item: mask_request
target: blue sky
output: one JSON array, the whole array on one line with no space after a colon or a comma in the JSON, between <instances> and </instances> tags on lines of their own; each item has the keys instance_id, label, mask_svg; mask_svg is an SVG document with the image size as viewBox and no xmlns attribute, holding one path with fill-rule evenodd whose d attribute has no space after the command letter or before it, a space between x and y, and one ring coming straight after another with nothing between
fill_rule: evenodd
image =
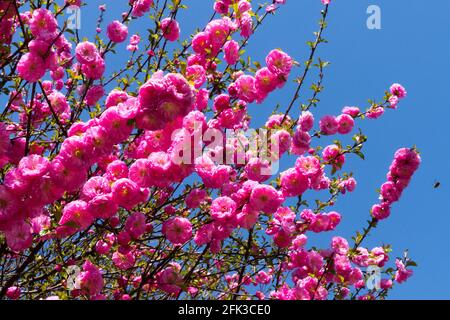
<instances>
[{"instance_id":1,"label":"blue sky","mask_svg":"<svg viewBox=\"0 0 450 320\"><path fill-rule=\"evenodd\" d=\"M346 168L353 171L358 182L357 191L339 199L336 209L343 214L343 221L336 232L317 239L320 245L327 246L332 236L338 234L349 238L367 222L370 206L378 200L376 190L383 183L394 153L398 148L416 145L421 152L423 163L400 202L393 206L391 218L381 223L364 245L370 248L385 243L393 244L393 255L401 255L403 249L409 249L411 256L419 265L414 276L406 284L398 286L389 296L394 299L421 298L450 299L450 275L447 270L450 259L448 253L450 213L447 208L449 197L449 174L444 165L450 157L447 139L450 98L448 94L450 63L450 45L446 37L449 33L448 16L450 1L390 0L335 0L330 7L329 26L323 36L330 42L319 47L318 56L332 63L326 70L324 83L325 91L320 95L321 103L314 112L317 119L326 114L339 114L344 105L367 106L367 99L381 99L385 90L394 82L402 83L408 90L408 96L396 111L389 111L378 121L365 120L357 124L369 138L364 150L366 161L353 157L348 158ZM266 54L274 48L281 48L300 62L306 60L309 53L306 41L312 40L320 14L320 0L289 0L276 16L271 16L252 39L246 51L256 60L263 61ZM182 28L182 37L186 38L197 28L203 28L212 13L212 0L184 0L191 9L180 12L179 18ZM125 10L127 1L106 1L90 0L81 13L82 23L81 36L93 39L98 4L107 3L106 22L120 18L120 13ZM290 84L274 94L262 104L249 106L256 126L264 122L278 102L284 111L293 94L294 85ZM382 30L370 30L366 27L367 7L373 3L381 8ZM131 25L131 33L138 32L144 36L145 29L154 27L149 18L142 18ZM108 56L108 63L117 65L128 57L124 43L118 47L119 56ZM316 80L315 72L311 72L308 84ZM442 182L439 189L432 188L436 180ZM303 97L311 92L304 86ZM350 136L343 138L344 143L350 143ZM302 71L296 68L292 77ZM291 163L282 163L283 169ZM321 143L331 142L324 139Z\"/></svg>"}]
</instances>

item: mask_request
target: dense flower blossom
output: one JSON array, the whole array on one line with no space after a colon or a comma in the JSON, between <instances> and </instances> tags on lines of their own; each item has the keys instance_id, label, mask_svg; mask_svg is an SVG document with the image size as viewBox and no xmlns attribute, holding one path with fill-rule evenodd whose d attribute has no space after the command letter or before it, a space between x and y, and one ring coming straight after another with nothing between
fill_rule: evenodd
<instances>
[{"instance_id":1,"label":"dense flower blossom","mask_svg":"<svg viewBox=\"0 0 450 320\"><path fill-rule=\"evenodd\" d=\"M251 103L256 99L256 81L254 77L249 75L242 75L236 80L235 85L235 86L237 93L238 98L246 102Z\"/></svg>"},{"instance_id":2,"label":"dense flower blossom","mask_svg":"<svg viewBox=\"0 0 450 320\"><path fill-rule=\"evenodd\" d=\"M375 266L386 269L395 263L391 279L382 279L381 286L385 292L413 275L408 257L390 261L388 245L367 249L360 244L334 235L329 246L320 249L313 244L314 233L336 231L345 214L336 212L335 202L341 195L355 191L357 181L352 172L337 171L353 153L362 157L363 133L354 135L355 146L344 147L344 140L318 144L323 135L348 134L365 118L376 119L389 109L396 109L407 90L397 82L390 87L381 103L372 103L366 111L347 106L336 116L323 116L314 133L316 96L305 105L294 99L292 112L276 109L269 117L263 103L270 94L286 84L297 61L279 48L267 54L263 65L247 56L247 44L263 20L255 20L257 12L275 13L286 0L275 0L257 10L246 0L214 0L215 16L179 50L173 47L180 38L180 24L176 19L181 2L170 3L171 16L163 18L162 2L150 0L128 0L129 10L106 26L106 40L101 38L106 5L99 6L95 38L75 42L57 22L58 14L41 7L18 13L4 1L0 0L0 55L3 69L17 70L5 78L6 105L0 125L0 247L6 251L2 282L8 283L0 293L10 299L36 297L35 292L48 299L67 296L61 290L70 289L70 298L131 300L137 297L156 298L198 298L202 294L227 300L233 294L241 298L308 299L375 299L366 289L364 268ZM396 152L385 181L379 189L379 200L370 208L371 226L390 215L422 161L416 148L402 148ZM131 35L126 45L131 57L117 70L113 70L115 45L126 41L136 19L148 14L157 27L149 37L141 32ZM260 120L252 118L251 109L266 116L261 129L267 129L268 150L263 150L264 138L250 129ZM72 289L64 279L69 266L82 266ZM24 265L24 278L13 279L16 265ZM16 37L23 45L16 54L11 49ZM65 5L89 5L86 1L66 0ZM285 168L285 154L292 158L291 167ZM297 121L293 118L295 109L300 110ZM18 258L34 257L18 264ZM332 197L325 201L318 193Z\"/></svg>"},{"instance_id":3,"label":"dense flower blossom","mask_svg":"<svg viewBox=\"0 0 450 320\"><path fill-rule=\"evenodd\" d=\"M106 67L105 62L103 58L99 56L96 57L98 58L94 61L89 63L83 64L81 69L83 74L88 78L92 80L97 80L101 78L102 77Z\"/></svg>"},{"instance_id":4,"label":"dense flower blossom","mask_svg":"<svg viewBox=\"0 0 450 320\"><path fill-rule=\"evenodd\" d=\"M172 264L172 266L166 268L157 274L156 278L156 282L160 288L169 294L175 295L179 293L183 284L183 279L179 272L180 266L176 264Z\"/></svg>"},{"instance_id":5,"label":"dense flower blossom","mask_svg":"<svg viewBox=\"0 0 450 320\"><path fill-rule=\"evenodd\" d=\"M93 106L102 98L105 93L104 88L101 86L94 86L87 90L85 100L87 105L89 106Z\"/></svg>"},{"instance_id":6,"label":"dense flower blossom","mask_svg":"<svg viewBox=\"0 0 450 320\"><path fill-rule=\"evenodd\" d=\"M353 107L347 106L342 109L342 114L346 114L352 116L350 117L356 118L360 113L360 109L357 107Z\"/></svg>"},{"instance_id":7,"label":"dense flower blossom","mask_svg":"<svg viewBox=\"0 0 450 320\"><path fill-rule=\"evenodd\" d=\"M193 189L186 198L186 204L188 207L189 208L196 208L200 206L200 204L206 200L207 200L207 193L205 190L199 189Z\"/></svg>"},{"instance_id":8,"label":"dense flower blossom","mask_svg":"<svg viewBox=\"0 0 450 320\"><path fill-rule=\"evenodd\" d=\"M30 179L34 178L41 177L46 174L49 170L50 164L49 160L41 156L37 155L32 155L27 157L22 158L18 165L18 169L22 177L26 179Z\"/></svg>"},{"instance_id":9,"label":"dense flower blossom","mask_svg":"<svg viewBox=\"0 0 450 320\"><path fill-rule=\"evenodd\" d=\"M186 75L189 81L190 79L194 84L195 88L200 88L206 81L206 73L205 69L201 66L197 65L192 65L194 66L189 66L186 70Z\"/></svg>"},{"instance_id":10,"label":"dense flower blossom","mask_svg":"<svg viewBox=\"0 0 450 320\"><path fill-rule=\"evenodd\" d=\"M157 73L145 84L139 89L139 97L140 109L136 119L138 126L144 129L153 130L162 129L167 122L186 115L191 111L193 107L194 97L193 92L191 87L185 78L179 74L168 74L164 76L160 73Z\"/></svg>"}]
</instances>

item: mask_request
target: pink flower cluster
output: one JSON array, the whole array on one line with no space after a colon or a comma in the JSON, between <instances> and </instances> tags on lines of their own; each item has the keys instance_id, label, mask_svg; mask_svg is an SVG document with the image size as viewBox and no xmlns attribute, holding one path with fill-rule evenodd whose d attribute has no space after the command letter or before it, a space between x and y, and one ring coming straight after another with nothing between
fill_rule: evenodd
<instances>
[{"instance_id":1,"label":"pink flower cluster","mask_svg":"<svg viewBox=\"0 0 450 320\"><path fill-rule=\"evenodd\" d=\"M418 153L415 149L402 148L397 151L394 156L394 160L389 169L387 176L387 181L381 186L380 195L380 203L373 206L371 210L371 214L375 219L380 220L385 219L389 217L392 204L400 199L403 191L409 184L413 175L418 168L421 162L421 159Z\"/></svg>"},{"instance_id":2,"label":"pink flower cluster","mask_svg":"<svg viewBox=\"0 0 450 320\"><path fill-rule=\"evenodd\" d=\"M17 67L17 71L20 77L29 82L36 82L44 76L46 70L50 70L54 73L60 73L63 69L60 67L70 63L71 55L70 51L72 45L65 39L64 35L58 33L58 24L52 12L46 9L39 8L33 11L30 17L26 20L31 32L33 38L28 44L29 52L23 55L19 61Z\"/></svg>"},{"instance_id":3,"label":"pink flower cluster","mask_svg":"<svg viewBox=\"0 0 450 320\"><path fill-rule=\"evenodd\" d=\"M155 73L152 57L165 50L155 47L135 59L141 39L138 34L131 35L127 48L132 56L126 67L108 81L102 79L106 69L105 56L113 45L127 40L129 23L149 12L154 0L129 0L130 11L107 26L106 34L110 41L105 47L102 40L78 42L72 58L72 45L60 32L55 15L49 10L38 8L20 15L28 33L23 54L17 57L17 71L20 78L32 84L11 93L5 122L0 122L0 166L3 170L0 192L0 229L12 256L31 247L36 242L66 250L67 244L59 239L81 236L74 250L83 253L54 266L57 273L80 260L84 268L75 281L79 288L71 291L73 298L83 295L92 299L106 299L109 292L114 299L130 300L133 293L179 297L183 292L194 298L212 281L224 281L230 292L251 285L268 288L281 279L284 283L269 294L272 299L326 299L333 290L336 298L342 299L365 287L363 268L370 266L384 267L389 259L387 247L366 248L359 246L352 249L344 238L334 237L328 249L305 248L310 235L336 230L343 217L333 207L338 195L355 190L356 182L351 173L335 174L345 164L347 152L338 141L323 148L311 148L312 139L324 135L352 133L357 118L377 118L388 108L394 108L407 93L401 85L393 83L382 106L374 105L364 114L356 107L344 107L339 116L325 115L319 122L320 131L312 136L315 120L312 112L304 108L296 123L288 114L272 114L264 126L270 130L269 158L259 150L246 150L242 153L243 163L238 162L237 150L263 141L261 137L247 137L252 119L247 111L250 103L263 103L270 93L285 86L296 61L280 49L270 51L263 66L253 69L240 60L248 39L254 31L252 2L247 0L215 0L214 9L221 17L210 22L181 53L175 51L169 64L160 56ZM421 161L416 149L397 150L380 193L380 202L371 208L372 222L387 218L393 203L398 201ZM235 263L217 258L234 252L242 234L250 236L246 256L266 264L267 269L248 273L249 260L240 266L245 273L223 273ZM19 28L15 15L0 0L0 58L3 54L2 46L11 42L13 31ZM162 35L164 45L180 39L180 26L174 15L156 22L155 33ZM122 74L140 68L132 80L141 79L141 57L147 57L149 78L137 89L125 75L116 89L106 93L106 85ZM396 275L381 281L381 288L388 290L395 279L399 284L413 275L408 260L396 260ZM298 156L293 166L278 175L272 172L272 163L288 153ZM303 195L314 190L332 194L327 203L317 200L314 212ZM13 283L5 291L8 298L17 299L30 291ZM271 14L287 0L274 0L264 9ZM240 139L225 137L226 129L241 129ZM99 37L105 7L101 5L97 33ZM298 198L297 208L286 206L288 198ZM254 296L263 300L269 292L257 291ZM66 5L82 5L80 0L65 0ZM170 8L175 14L180 3L175 0ZM184 180L192 175L196 180L192 185ZM203 268L205 256L212 271ZM49 69L51 80L41 80ZM328 175L325 171L327 164L334 170ZM193 253L204 245L204 254ZM277 266L267 262L274 255ZM231 155L234 163L223 161ZM215 115L208 120L209 110ZM331 0L321 0L327 6ZM198 264L190 264L198 257Z\"/></svg>"},{"instance_id":4,"label":"pink flower cluster","mask_svg":"<svg viewBox=\"0 0 450 320\"><path fill-rule=\"evenodd\" d=\"M132 5L132 16L135 17L141 17L150 10L151 7L153 6L154 2L153 0L130 0L130 4Z\"/></svg>"},{"instance_id":5,"label":"pink flower cluster","mask_svg":"<svg viewBox=\"0 0 450 320\"><path fill-rule=\"evenodd\" d=\"M81 71L87 78L92 80L96 80L101 78L105 70L105 62L94 43L86 41L78 44L76 48L76 57L78 61L81 65Z\"/></svg>"},{"instance_id":6,"label":"pink flower cluster","mask_svg":"<svg viewBox=\"0 0 450 320\"><path fill-rule=\"evenodd\" d=\"M293 59L281 50L276 49L271 51L266 58L267 67L259 69L254 76L241 74L237 79L228 89L231 96L236 97L248 103L252 103L256 100L258 103L262 103L271 91L272 92L277 88L281 88L287 80L293 65Z\"/></svg>"},{"instance_id":7,"label":"pink flower cluster","mask_svg":"<svg viewBox=\"0 0 450 320\"><path fill-rule=\"evenodd\" d=\"M348 134L353 130L354 124L354 119L349 115L344 113L337 117L328 115L323 117L320 121L320 128L321 132L325 135L333 135L337 133L344 134Z\"/></svg>"},{"instance_id":8,"label":"pink flower cluster","mask_svg":"<svg viewBox=\"0 0 450 320\"><path fill-rule=\"evenodd\" d=\"M179 74L168 74L164 76L161 72L153 74L152 78L139 89L139 100L140 108L136 119L137 127L148 130L156 130L163 129L167 123L185 116L193 109L194 97L193 89L184 77Z\"/></svg>"}]
</instances>

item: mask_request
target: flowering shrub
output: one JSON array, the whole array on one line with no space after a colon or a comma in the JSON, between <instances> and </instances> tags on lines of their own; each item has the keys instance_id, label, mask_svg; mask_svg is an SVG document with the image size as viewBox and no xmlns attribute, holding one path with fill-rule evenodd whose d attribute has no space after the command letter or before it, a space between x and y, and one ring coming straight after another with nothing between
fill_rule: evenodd
<instances>
[{"instance_id":1,"label":"flowering shrub","mask_svg":"<svg viewBox=\"0 0 450 320\"><path fill-rule=\"evenodd\" d=\"M395 211L393 204L398 201L421 162L416 148L401 148L395 154L377 203L371 209L368 225L351 240L333 236L328 247L319 249L307 239L312 233L325 233L336 229L345 215L332 209L338 198L355 190L357 182L351 172L346 172L346 158L353 156L365 157L361 151L368 137L354 128L361 120L380 118L387 109L395 109L407 93L400 84L393 84L379 102L371 102L364 112L357 107L344 107L340 115L327 115L317 121L313 113L318 104L326 62L317 57L317 48L326 41L323 37L331 1L323 0L319 29L310 45L310 56L303 66L281 48L269 51L263 64L246 57L245 48L262 23L282 9L285 0L275 0L259 6L247 0L217 0L212 3L214 14L209 22L189 39L181 39L177 14L186 7L183 1L130 0L123 15L103 25L105 6L100 6L95 39L82 39L61 20L69 6L92 7L80 1L0 1L0 66L2 95L8 97L0 118L0 298L159 299L384 299L395 283L401 283L411 276L414 262L406 255L391 262L389 245L365 249L363 242L373 228ZM297 87L289 104L282 110L276 109L262 128L251 129L250 104L262 104L274 90L281 90L288 81L296 83ZM317 69L319 76L310 98L300 103L300 94L308 74ZM129 25L149 15L154 24L146 34L129 34ZM366 268L370 266L381 267L383 276L375 290L366 285ZM108 62L110 56L127 48L129 61L119 70ZM295 165L282 172L277 172L277 162L295 157ZM345 146L339 138L353 133L353 145ZM320 139L324 136L336 136L334 143L322 146ZM69 266L80 269L70 282ZM168 42L175 42L179 49L167 50Z\"/></svg>"}]
</instances>

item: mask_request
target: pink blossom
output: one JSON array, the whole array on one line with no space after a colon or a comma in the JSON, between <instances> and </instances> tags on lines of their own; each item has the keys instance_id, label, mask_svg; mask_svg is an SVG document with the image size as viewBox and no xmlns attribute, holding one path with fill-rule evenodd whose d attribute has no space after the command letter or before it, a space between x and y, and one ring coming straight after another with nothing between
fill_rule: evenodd
<instances>
[{"instance_id":1,"label":"pink blossom","mask_svg":"<svg viewBox=\"0 0 450 320\"><path fill-rule=\"evenodd\" d=\"M350 133L353 129L354 125L354 121L352 117L346 114L342 114L336 118L336 120L338 124L338 132L341 134L346 134Z\"/></svg>"},{"instance_id":2,"label":"pink blossom","mask_svg":"<svg viewBox=\"0 0 450 320\"><path fill-rule=\"evenodd\" d=\"M194 66L189 66L186 70L186 76L189 81L193 83L196 89L200 88L206 81L206 73L205 69L201 66L197 65L192 65Z\"/></svg>"},{"instance_id":3,"label":"pink blossom","mask_svg":"<svg viewBox=\"0 0 450 320\"><path fill-rule=\"evenodd\" d=\"M33 237L31 227L28 223L24 222L21 222L14 224L4 233L8 247L15 251L22 251L27 249L32 246Z\"/></svg>"},{"instance_id":4,"label":"pink blossom","mask_svg":"<svg viewBox=\"0 0 450 320\"><path fill-rule=\"evenodd\" d=\"M263 95L271 92L276 89L277 86L279 86L280 82L276 75L276 74L273 73L266 67L259 69L256 73L255 77L256 81L256 88L259 93L259 94L263 94Z\"/></svg>"},{"instance_id":5,"label":"pink blossom","mask_svg":"<svg viewBox=\"0 0 450 320\"><path fill-rule=\"evenodd\" d=\"M74 232L85 229L91 225L93 221L93 218L91 214L87 209L87 203L81 200L77 200L67 204L64 208L62 214L59 224L62 228L61 230L67 231L68 234L76 233Z\"/></svg>"},{"instance_id":6,"label":"pink blossom","mask_svg":"<svg viewBox=\"0 0 450 320\"><path fill-rule=\"evenodd\" d=\"M254 77L249 75L242 75L236 80L235 85L237 90L237 94L238 98L248 103L253 103L256 98L256 81Z\"/></svg>"},{"instance_id":7,"label":"pink blossom","mask_svg":"<svg viewBox=\"0 0 450 320\"><path fill-rule=\"evenodd\" d=\"M10 288L9 286L6 292L6 295L9 299L14 300L20 299L21 291L20 287L15 286L11 286Z\"/></svg>"},{"instance_id":8,"label":"pink blossom","mask_svg":"<svg viewBox=\"0 0 450 320\"><path fill-rule=\"evenodd\" d=\"M281 184L283 195L286 197L293 197L302 195L309 187L309 181L307 177L299 171L294 168L292 168L282 173L281 174Z\"/></svg>"},{"instance_id":9,"label":"pink blossom","mask_svg":"<svg viewBox=\"0 0 450 320\"><path fill-rule=\"evenodd\" d=\"M406 89L401 85L397 83L395 83L390 87L390 91L392 95L396 96L400 99L406 97L407 93Z\"/></svg>"},{"instance_id":10,"label":"pink blossom","mask_svg":"<svg viewBox=\"0 0 450 320\"><path fill-rule=\"evenodd\" d=\"M172 266L166 268L159 272L156 276L156 282L161 289L169 294L176 295L179 293L183 284L183 278L180 274L179 271L181 267L173 263Z\"/></svg>"},{"instance_id":11,"label":"pink blossom","mask_svg":"<svg viewBox=\"0 0 450 320\"><path fill-rule=\"evenodd\" d=\"M122 253L118 252L114 252L112 256L112 260L115 266L122 270L127 270L133 267L135 262L135 257L132 252Z\"/></svg>"},{"instance_id":12,"label":"pink blossom","mask_svg":"<svg viewBox=\"0 0 450 320\"><path fill-rule=\"evenodd\" d=\"M135 17L142 17L145 13L149 11L151 6L153 6L153 0L135 0L133 1L132 16Z\"/></svg>"},{"instance_id":13,"label":"pink blossom","mask_svg":"<svg viewBox=\"0 0 450 320\"><path fill-rule=\"evenodd\" d=\"M322 173L322 170L320 162L316 157L311 156L305 157L302 156L298 158L296 162L295 167L299 172L309 177L309 178L313 178L316 177Z\"/></svg>"},{"instance_id":14,"label":"pink blossom","mask_svg":"<svg viewBox=\"0 0 450 320\"><path fill-rule=\"evenodd\" d=\"M309 111L303 111L297 123L299 127L300 127L302 131L309 131L313 128L314 124L314 118L313 114Z\"/></svg>"},{"instance_id":15,"label":"pink blossom","mask_svg":"<svg viewBox=\"0 0 450 320\"><path fill-rule=\"evenodd\" d=\"M199 207L201 203L205 201L207 197L207 193L205 190L201 189L193 189L187 196L185 201L188 208L192 208L191 209Z\"/></svg>"},{"instance_id":16,"label":"pink blossom","mask_svg":"<svg viewBox=\"0 0 450 320\"><path fill-rule=\"evenodd\" d=\"M290 150L292 154L298 155L302 155L307 151L310 149L311 137L308 132L303 131L300 127L298 127L292 139L291 150Z\"/></svg>"},{"instance_id":17,"label":"pink blossom","mask_svg":"<svg viewBox=\"0 0 450 320\"><path fill-rule=\"evenodd\" d=\"M192 224L188 219L179 217L175 217L163 223L162 232L173 245L181 245L188 241L192 238Z\"/></svg>"},{"instance_id":18,"label":"pink blossom","mask_svg":"<svg viewBox=\"0 0 450 320\"><path fill-rule=\"evenodd\" d=\"M265 185L260 185L255 187L251 193L250 199L249 203L255 210L262 211L268 214L274 213L280 206L284 201L284 197L279 193L271 186Z\"/></svg>"},{"instance_id":19,"label":"pink blossom","mask_svg":"<svg viewBox=\"0 0 450 320\"><path fill-rule=\"evenodd\" d=\"M252 16L247 12L246 12L242 14L240 19L239 20L239 26L241 30L240 35L245 38L249 38L253 33L253 23Z\"/></svg>"},{"instance_id":20,"label":"pink blossom","mask_svg":"<svg viewBox=\"0 0 450 320\"><path fill-rule=\"evenodd\" d=\"M249 160L246 165L244 169L247 175L248 179L259 182L263 182L270 178L272 175L271 164L268 160L254 157Z\"/></svg>"},{"instance_id":21,"label":"pink blossom","mask_svg":"<svg viewBox=\"0 0 450 320\"><path fill-rule=\"evenodd\" d=\"M122 178L114 182L111 187L113 200L115 202L119 205L127 209L127 210L131 210L135 206L142 200L139 188L137 184L131 180L126 178Z\"/></svg>"},{"instance_id":22,"label":"pink blossom","mask_svg":"<svg viewBox=\"0 0 450 320\"><path fill-rule=\"evenodd\" d=\"M395 281L399 282L397 283L402 283L406 281L408 278L412 276L413 272L412 270L407 270L403 262L398 259L396 259L395 265L396 263L397 270L395 274Z\"/></svg>"},{"instance_id":23,"label":"pink blossom","mask_svg":"<svg viewBox=\"0 0 450 320\"><path fill-rule=\"evenodd\" d=\"M325 135L333 135L337 133L339 128L339 126L338 122L334 116L333 116L328 115L323 117L320 121L320 128L321 132Z\"/></svg>"},{"instance_id":24,"label":"pink blossom","mask_svg":"<svg viewBox=\"0 0 450 320\"><path fill-rule=\"evenodd\" d=\"M49 160L41 156L37 155L31 155L21 159L19 163L18 169L22 177L27 179L31 179L44 176L48 172L50 168L50 164Z\"/></svg>"},{"instance_id":25,"label":"pink blossom","mask_svg":"<svg viewBox=\"0 0 450 320\"><path fill-rule=\"evenodd\" d=\"M342 114L346 114L352 116L350 117L356 118L360 113L360 109L357 107L351 107L347 106L343 108L342 113Z\"/></svg>"},{"instance_id":26,"label":"pink blossom","mask_svg":"<svg viewBox=\"0 0 450 320\"><path fill-rule=\"evenodd\" d=\"M328 145L330 146L325 147L322 153L323 160L329 164L333 165L334 168L338 169L342 168L342 167L345 162L345 156L342 152L340 147L336 145Z\"/></svg>"},{"instance_id":27,"label":"pink blossom","mask_svg":"<svg viewBox=\"0 0 450 320\"><path fill-rule=\"evenodd\" d=\"M214 199L212 203L210 208L211 216L214 219L220 221L225 221L233 219L235 216L236 211L237 207L236 203L231 198L227 197L219 197L215 199Z\"/></svg>"},{"instance_id":28,"label":"pink blossom","mask_svg":"<svg viewBox=\"0 0 450 320\"><path fill-rule=\"evenodd\" d=\"M95 44L92 43L87 41L83 41L85 42L80 42L76 47L75 51L76 55L76 59L81 63L83 64L87 64L94 63L99 57L100 56Z\"/></svg>"},{"instance_id":29,"label":"pink blossom","mask_svg":"<svg viewBox=\"0 0 450 320\"><path fill-rule=\"evenodd\" d=\"M239 45L236 41L232 40L225 42L224 46L223 47L225 61L230 65L234 65L239 59L240 55L239 54Z\"/></svg>"},{"instance_id":30,"label":"pink blossom","mask_svg":"<svg viewBox=\"0 0 450 320\"><path fill-rule=\"evenodd\" d=\"M93 62L85 64L82 65L82 73L88 78L92 80L96 80L100 79L105 71L105 62L103 58L99 57L97 57L97 59Z\"/></svg>"},{"instance_id":31,"label":"pink blossom","mask_svg":"<svg viewBox=\"0 0 450 320\"><path fill-rule=\"evenodd\" d=\"M32 35L40 40L49 41L53 40L56 36L58 24L52 12L45 9L40 8L33 11L32 17L29 22Z\"/></svg>"},{"instance_id":32,"label":"pink blossom","mask_svg":"<svg viewBox=\"0 0 450 320\"><path fill-rule=\"evenodd\" d=\"M111 247L111 243L108 242L103 240L98 240L95 246L95 248L96 252L100 255L105 255L110 251Z\"/></svg>"},{"instance_id":33,"label":"pink blossom","mask_svg":"<svg viewBox=\"0 0 450 320\"><path fill-rule=\"evenodd\" d=\"M111 191L110 183L109 182L106 178L98 176L93 176L95 177L90 178L84 185L81 193L83 198L87 200L88 201L96 197L97 196L99 196L107 194Z\"/></svg>"},{"instance_id":34,"label":"pink blossom","mask_svg":"<svg viewBox=\"0 0 450 320\"><path fill-rule=\"evenodd\" d=\"M193 51L199 54L206 55L208 50L211 46L210 41L210 37L208 33L206 32L199 32L193 37L192 42Z\"/></svg>"},{"instance_id":35,"label":"pink blossom","mask_svg":"<svg viewBox=\"0 0 450 320\"><path fill-rule=\"evenodd\" d=\"M26 53L21 57L17 66L17 70L20 77L29 82L36 82L44 76L46 70L44 60L39 56L35 54L30 53Z\"/></svg>"},{"instance_id":36,"label":"pink blossom","mask_svg":"<svg viewBox=\"0 0 450 320\"><path fill-rule=\"evenodd\" d=\"M83 271L78 275L77 280L80 284L80 288L84 293L92 296L100 293L104 285L104 280L103 282L102 274L98 267L93 264L88 260L86 260L83 266Z\"/></svg>"},{"instance_id":37,"label":"pink blossom","mask_svg":"<svg viewBox=\"0 0 450 320\"><path fill-rule=\"evenodd\" d=\"M113 217L117 212L119 208L118 204L113 201L112 194L108 192L108 194L97 195L92 199L88 202L88 210L94 218L98 218L107 219Z\"/></svg>"},{"instance_id":38,"label":"pink blossom","mask_svg":"<svg viewBox=\"0 0 450 320\"><path fill-rule=\"evenodd\" d=\"M211 46L212 54L216 54L224 45L227 39L230 34L231 28L230 20L225 18L220 19L216 19L209 22L204 31L208 34L209 39L208 42Z\"/></svg>"},{"instance_id":39,"label":"pink blossom","mask_svg":"<svg viewBox=\"0 0 450 320\"><path fill-rule=\"evenodd\" d=\"M372 207L371 212L372 216L378 220L386 219L390 214L390 207L388 204L384 203L385 204L377 204Z\"/></svg>"},{"instance_id":40,"label":"pink blossom","mask_svg":"<svg viewBox=\"0 0 450 320\"><path fill-rule=\"evenodd\" d=\"M136 119L138 127L150 130L162 129L167 122L186 115L192 110L194 99L193 91L185 78L178 74L168 74L165 76L155 75L145 84L139 89L139 100L141 108Z\"/></svg>"},{"instance_id":41,"label":"pink blossom","mask_svg":"<svg viewBox=\"0 0 450 320\"><path fill-rule=\"evenodd\" d=\"M136 212L129 216L126 221L125 226L125 230L132 238L137 239L146 232L146 218L144 214L139 212Z\"/></svg>"},{"instance_id":42,"label":"pink blossom","mask_svg":"<svg viewBox=\"0 0 450 320\"><path fill-rule=\"evenodd\" d=\"M175 19L170 18L166 18L161 21L161 26L160 26L163 33L164 38L165 38L169 41L176 41L179 39L180 35L180 27L178 23Z\"/></svg>"},{"instance_id":43,"label":"pink blossom","mask_svg":"<svg viewBox=\"0 0 450 320\"><path fill-rule=\"evenodd\" d=\"M270 52L266 58L266 64L270 71L285 80L286 80L293 66L293 59L289 55L278 49L275 49Z\"/></svg>"},{"instance_id":44,"label":"pink blossom","mask_svg":"<svg viewBox=\"0 0 450 320\"><path fill-rule=\"evenodd\" d=\"M217 0L216 0L214 4L214 9L217 13L221 14L225 14L228 13L229 7L229 1Z\"/></svg>"},{"instance_id":45,"label":"pink blossom","mask_svg":"<svg viewBox=\"0 0 450 320\"><path fill-rule=\"evenodd\" d=\"M125 92L120 90L114 89L108 94L108 95L105 102L105 106L108 108L113 106L117 106L117 105L126 101L130 98L128 94Z\"/></svg>"},{"instance_id":46,"label":"pink blossom","mask_svg":"<svg viewBox=\"0 0 450 320\"><path fill-rule=\"evenodd\" d=\"M108 25L107 30L107 35L109 39L113 42L118 43L125 41L128 35L128 27L117 20L115 20Z\"/></svg>"},{"instance_id":47,"label":"pink blossom","mask_svg":"<svg viewBox=\"0 0 450 320\"><path fill-rule=\"evenodd\" d=\"M397 189L394 182L390 181L384 183L381 187L380 194L380 199L384 201L385 202L390 203L398 201L400 197L400 193Z\"/></svg>"},{"instance_id":48,"label":"pink blossom","mask_svg":"<svg viewBox=\"0 0 450 320\"><path fill-rule=\"evenodd\" d=\"M102 98L105 93L103 86L97 85L99 86L92 86L92 87L88 89L85 99L86 103L86 105L91 106L95 106L98 101Z\"/></svg>"},{"instance_id":49,"label":"pink blossom","mask_svg":"<svg viewBox=\"0 0 450 320\"><path fill-rule=\"evenodd\" d=\"M384 114L384 108L379 106L372 106L366 113L366 115L368 119L376 119L380 117Z\"/></svg>"}]
</instances>

